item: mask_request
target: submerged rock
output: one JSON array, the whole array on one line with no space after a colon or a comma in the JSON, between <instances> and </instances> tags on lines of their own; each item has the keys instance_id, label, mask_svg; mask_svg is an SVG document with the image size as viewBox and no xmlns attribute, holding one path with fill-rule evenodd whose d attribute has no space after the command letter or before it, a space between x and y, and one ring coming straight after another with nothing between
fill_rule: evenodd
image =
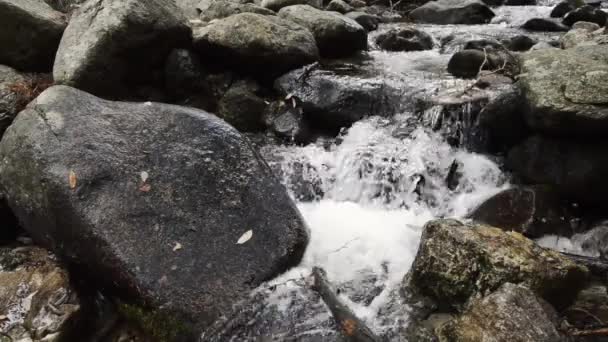
<instances>
[{"instance_id":1,"label":"submerged rock","mask_svg":"<svg viewBox=\"0 0 608 342\"><path fill-rule=\"evenodd\" d=\"M319 54L314 37L309 30L293 22L272 16L249 13L241 13L216 21L205 27L194 30L194 47L203 58L226 65L251 73L260 74L270 76L280 74L303 65L315 62L319 59Z\"/></svg>"},{"instance_id":2,"label":"submerged rock","mask_svg":"<svg viewBox=\"0 0 608 342\"><path fill-rule=\"evenodd\" d=\"M192 108L153 103L127 103L106 101L69 87L55 86L45 91L21 113L5 135L0 146L0 182L15 213L36 242L51 248L84 277L92 281L107 295L120 301L120 311L129 318L144 324L156 338L170 340L178 336L185 338L194 336L264 281L272 278L299 262L308 241L307 228L295 206L266 164L238 132L217 117Z\"/></svg>"},{"instance_id":3,"label":"submerged rock","mask_svg":"<svg viewBox=\"0 0 608 342\"><path fill-rule=\"evenodd\" d=\"M588 270L563 257L559 253L543 248L516 232L505 232L498 228L484 225L465 225L455 220L435 220L427 223L424 228L419 249L411 269L406 277L404 285L436 301L439 305L459 309L474 295L487 295L506 283L511 283L524 285L552 304L561 307L569 303L586 281Z\"/></svg>"},{"instance_id":4,"label":"submerged rock","mask_svg":"<svg viewBox=\"0 0 608 342\"><path fill-rule=\"evenodd\" d=\"M409 15L415 22L446 25L453 24L482 24L489 23L495 15L493 11L480 0L460 0L456 1L444 0L426 2L428 3L411 11Z\"/></svg>"},{"instance_id":5,"label":"submerged rock","mask_svg":"<svg viewBox=\"0 0 608 342\"><path fill-rule=\"evenodd\" d=\"M54 341L71 328L70 321L74 319L80 308L80 301L69 281L68 273L57 264L53 255L41 248L24 246L14 247L5 246L0 248L0 311L2 315L0 322L0 330L1 340L7 336L13 341Z\"/></svg>"},{"instance_id":6,"label":"submerged rock","mask_svg":"<svg viewBox=\"0 0 608 342\"><path fill-rule=\"evenodd\" d=\"M608 45L596 45L594 46L578 46L574 48L565 50L557 49L550 49L531 51L521 56L521 73L519 82L523 92L526 107L524 113L527 124L533 129L553 135L568 136L577 136L585 138L603 137L608 127Z\"/></svg>"},{"instance_id":7,"label":"submerged rock","mask_svg":"<svg viewBox=\"0 0 608 342\"><path fill-rule=\"evenodd\" d=\"M275 81L275 89L284 96L291 95L296 99L304 111L304 115L311 125L319 129L336 133L343 127L347 127L359 120L369 115L388 116L397 113L401 105L401 98L402 90L393 87L382 78L371 78L367 76L347 73L314 67L305 67L283 75Z\"/></svg>"},{"instance_id":8,"label":"submerged rock","mask_svg":"<svg viewBox=\"0 0 608 342\"><path fill-rule=\"evenodd\" d=\"M60 44L53 70L53 76L56 83L72 86L99 95L113 97L122 97L132 94L132 87L148 83L159 83L154 79L156 71L162 72L165 60L173 48L189 46L191 33L181 12L173 2L158 0L145 1L133 0L92 0L86 2L73 14Z\"/></svg>"},{"instance_id":9,"label":"submerged rock","mask_svg":"<svg viewBox=\"0 0 608 342\"><path fill-rule=\"evenodd\" d=\"M608 190L608 180L606 176L608 169L608 144L592 142L586 143L555 139L536 135L527 139L513 148L508 154L507 165L525 180L534 184L549 184L572 199L586 203L605 204L605 195Z\"/></svg>"},{"instance_id":10,"label":"submerged rock","mask_svg":"<svg viewBox=\"0 0 608 342\"><path fill-rule=\"evenodd\" d=\"M473 300L459 317L448 322L438 329L439 341L452 342L466 341L471 342L564 342L568 340L559 333L556 327L558 319L557 314L551 306L532 292L528 288L510 283L506 283L491 294L483 298Z\"/></svg>"},{"instance_id":11,"label":"submerged rock","mask_svg":"<svg viewBox=\"0 0 608 342\"><path fill-rule=\"evenodd\" d=\"M309 29L312 33L316 41L320 54L327 57L344 57L349 56L358 51L367 49L367 31L355 21L339 13L322 11L308 5L295 5L281 9L278 14L281 18L292 21Z\"/></svg>"},{"instance_id":12,"label":"submerged rock","mask_svg":"<svg viewBox=\"0 0 608 342\"><path fill-rule=\"evenodd\" d=\"M0 21L2 25L0 32L0 64L5 64L23 71L49 71L52 67L60 40L67 24L63 14L54 10L41 0L0 0Z\"/></svg>"},{"instance_id":13,"label":"submerged rock","mask_svg":"<svg viewBox=\"0 0 608 342\"><path fill-rule=\"evenodd\" d=\"M520 52L524 51L528 51L533 46L539 42L537 40L525 35L517 35L506 40L502 42L508 50Z\"/></svg>"},{"instance_id":14,"label":"submerged rock","mask_svg":"<svg viewBox=\"0 0 608 342\"><path fill-rule=\"evenodd\" d=\"M433 38L428 34L420 30L415 29L413 28L405 27L403 28L393 29L381 34L376 37L376 43L381 49L391 51L418 51L429 50L433 48Z\"/></svg>"},{"instance_id":15,"label":"submerged rock","mask_svg":"<svg viewBox=\"0 0 608 342\"><path fill-rule=\"evenodd\" d=\"M571 236L574 232L571 223L572 215L569 210L569 204L561 198L559 194L550 188L541 186L519 187L508 189L497 194L485 201L467 216L473 220L500 228L506 231L515 231L532 238L539 238L545 235Z\"/></svg>"}]
</instances>

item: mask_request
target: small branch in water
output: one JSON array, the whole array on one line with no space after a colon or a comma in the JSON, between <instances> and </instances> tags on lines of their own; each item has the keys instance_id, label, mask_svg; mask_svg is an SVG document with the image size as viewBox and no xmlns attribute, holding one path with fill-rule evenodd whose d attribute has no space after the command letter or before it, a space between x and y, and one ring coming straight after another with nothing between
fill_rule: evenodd
<instances>
[{"instance_id":1,"label":"small branch in water","mask_svg":"<svg viewBox=\"0 0 608 342\"><path fill-rule=\"evenodd\" d=\"M318 293L328 307L334 318L342 334L347 342L381 342L381 339L375 335L373 331L344 304L340 300L337 296L336 292L326 277L326 273L322 268L314 267L312 273L314 280L312 289Z\"/></svg>"},{"instance_id":2,"label":"small branch in water","mask_svg":"<svg viewBox=\"0 0 608 342\"><path fill-rule=\"evenodd\" d=\"M357 237L349 241L344 244L344 245L337 249L327 254L333 254L341 251L342 250L347 248L349 244L360 239L361 238Z\"/></svg>"}]
</instances>

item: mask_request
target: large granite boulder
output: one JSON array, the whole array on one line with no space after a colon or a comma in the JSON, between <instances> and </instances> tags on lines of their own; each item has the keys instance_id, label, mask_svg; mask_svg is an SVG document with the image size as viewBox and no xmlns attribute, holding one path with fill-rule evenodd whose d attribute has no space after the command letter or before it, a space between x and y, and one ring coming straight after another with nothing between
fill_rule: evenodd
<instances>
[{"instance_id":1,"label":"large granite boulder","mask_svg":"<svg viewBox=\"0 0 608 342\"><path fill-rule=\"evenodd\" d=\"M56 86L46 90L19 115L0 143L0 182L9 204L26 229L38 243L52 249L82 277L91 281L107 296L116 300L123 315L143 324L156 339L192 338L260 284L299 263L308 241L307 229L297 209L267 165L236 130L217 117L192 108L154 103L131 103L106 101L70 87Z\"/></svg>"},{"instance_id":2,"label":"large granite boulder","mask_svg":"<svg viewBox=\"0 0 608 342\"><path fill-rule=\"evenodd\" d=\"M575 200L587 203L603 204L608 186L606 175L608 171L608 145L600 142L577 142L551 138L536 135L529 138L512 148L508 155L507 165L526 181L533 184L546 184L551 185L567 196Z\"/></svg>"},{"instance_id":3,"label":"large granite boulder","mask_svg":"<svg viewBox=\"0 0 608 342\"><path fill-rule=\"evenodd\" d=\"M63 14L54 10L41 0L0 0L0 64L5 64L23 71L49 71L52 67L60 40L67 24Z\"/></svg>"},{"instance_id":4,"label":"large granite boulder","mask_svg":"<svg viewBox=\"0 0 608 342\"><path fill-rule=\"evenodd\" d=\"M86 2L73 14L60 44L53 70L53 75L56 83L72 86L95 94L110 97L122 97L132 93L132 87L159 81L154 78L162 72L165 60L172 49L190 45L191 32L184 16L172 1L156 0L143 1L135 0L92 0Z\"/></svg>"},{"instance_id":5,"label":"large granite boulder","mask_svg":"<svg viewBox=\"0 0 608 342\"><path fill-rule=\"evenodd\" d=\"M426 223L422 236L419 249L411 269L406 277L404 290L417 292L434 300L441 305L458 309L462 309L471 296L478 295L485 296L506 283L511 283L524 285L552 304L561 307L568 304L584 284L588 275L588 270L553 251L539 246L519 233L509 232L490 226L473 224L467 225L455 220L437 220Z\"/></svg>"},{"instance_id":6,"label":"large granite boulder","mask_svg":"<svg viewBox=\"0 0 608 342\"><path fill-rule=\"evenodd\" d=\"M603 137L608 127L608 45L594 45L592 46L578 46L567 50L555 49L548 49L532 51L521 55L521 68L520 83L525 99L524 117L531 128L547 134L563 136L576 136L586 138Z\"/></svg>"},{"instance_id":7,"label":"large granite boulder","mask_svg":"<svg viewBox=\"0 0 608 342\"><path fill-rule=\"evenodd\" d=\"M342 57L352 55L354 52L367 49L367 31L355 21L343 15L336 12L329 12L320 10L308 5L296 5L282 8L278 14L281 18L292 21L309 29L315 38L319 51L322 56L333 57Z\"/></svg>"},{"instance_id":8,"label":"large granite boulder","mask_svg":"<svg viewBox=\"0 0 608 342\"><path fill-rule=\"evenodd\" d=\"M497 227L507 231L515 231L532 238L539 238L545 235L571 236L574 232L571 221L574 217L570 211L569 203L561 198L560 194L553 189L545 186L533 186L531 187L516 187L501 192L486 200L471 212L468 217L476 221Z\"/></svg>"},{"instance_id":9,"label":"large granite boulder","mask_svg":"<svg viewBox=\"0 0 608 342\"><path fill-rule=\"evenodd\" d=\"M558 318L556 311L547 303L525 287L509 283L506 283L493 293L483 298L474 299L460 316L446 323L438 329L439 340L447 342L458 342L462 341L473 342L564 342L568 340L557 330Z\"/></svg>"},{"instance_id":10,"label":"large granite boulder","mask_svg":"<svg viewBox=\"0 0 608 342\"><path fill-rule=\"evenodd\" d=\"M495 15L493 11L483 2L479 0L459 0L455 1L447 0L440 0L436 1L431 1L411 11L409 15L414 21L422 23L437 24L445 25L452 24L482 24L489 23Z\"/></svg>"},{"instance_id":11,"label":"large granite boulder","mask_svg":"<svg viewBox=\"0 0 608 342\"><path fill-rule=\"evenodd\" d=\"M270 75L279 75L285 72L316 61L320 58L314 37L308 29L290 21L271 16L249 13L241 13L216 21L205 27L194 30L194 48L200 53L202 58L221 63L251 73Z\"/></svg>"}]
</instances>

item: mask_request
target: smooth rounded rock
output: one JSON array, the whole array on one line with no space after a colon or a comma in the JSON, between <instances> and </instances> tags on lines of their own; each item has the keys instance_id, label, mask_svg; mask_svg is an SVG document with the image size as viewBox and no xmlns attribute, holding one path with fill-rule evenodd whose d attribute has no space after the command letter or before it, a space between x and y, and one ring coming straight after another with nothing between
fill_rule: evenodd
<instances>
[{"instance_id":1,"label":"smooth rounded rock","mask_svg":"<svg viewBox=\"0 0 608 342\"><path fill-rule=\"evenodd\" d=\"M481 1L477 0L458 0L456 1L444 0L426 2L428 3L411 11L409 15L414 21L422 23L437 24L445 25L452 24L482 24L489 23L495 15L491 9Z\"/></svg>"}]
</instances>

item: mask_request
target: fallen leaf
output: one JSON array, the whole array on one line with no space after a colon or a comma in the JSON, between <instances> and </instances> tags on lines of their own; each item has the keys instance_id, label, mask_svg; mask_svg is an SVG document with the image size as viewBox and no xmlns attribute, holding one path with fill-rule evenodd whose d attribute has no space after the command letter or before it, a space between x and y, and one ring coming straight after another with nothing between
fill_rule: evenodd
<instances>
[{"instance_id":1,"label":"fallen leaf","mask_svg":"<svg viewBox=\"0 0 608 342\"><path fill-rule=\"evenodd\" d=\"M148 180L149 176L148 172L146 171L142 171L140 174L141 179L143 183L144 183Z\"/></svg>"},{"instance_id":2,"label":"fallen leaf","mask_svg":"<svg viewBox=\"0 0 608 342\"><path fill-rule=\"evenodd\" d=\"M173 246L173 250L174 252L182 249L182 245L178 242L176 242L174 248Z\"/></svg>"},{"instance_id":3,"label":"fallen leaf","mask_svg":"<svg viewBox=\"0 0 608 342\"><path fill-rule=\"evenodd\" d=\"M357 326L356 322L354 320L350 319L347 319L342 322L342 327L343 331L346 336L353 336L354 332L355 333Z\"/></svg>"},{"instance_id":4,"label":"fallen leaf","mask_svg":"<svg viewBox=\"0 0 608 342\"><path fill-rule=\"evenodd\" d=\"M237 244L243 244L250 240L251 239L253 235L253 231L252 230L248 230L238 239Z\"/></svg>"},{"instance_id":5,"label":"fallen leaf","mask_svg":"<svg viewBox=\"0 0 608 342\"><path fill-rule=\"evenodd\" d=\"M71 189L75 189L77 185L77 177L74 171L72 170L70 170L68 179L69 183L70 190Z\"/></svg>"},{"instance_id":6,"label":"fallen leaf","mask_svg":"<svg viewBox=\"0 0 608 342\"><path fill-rule=\"evenodd\" d=\"M147 183L143 184L142 184L139 189L142 192L149 192L151 189L151 185Z\"/></svg>"}]
</instances>

